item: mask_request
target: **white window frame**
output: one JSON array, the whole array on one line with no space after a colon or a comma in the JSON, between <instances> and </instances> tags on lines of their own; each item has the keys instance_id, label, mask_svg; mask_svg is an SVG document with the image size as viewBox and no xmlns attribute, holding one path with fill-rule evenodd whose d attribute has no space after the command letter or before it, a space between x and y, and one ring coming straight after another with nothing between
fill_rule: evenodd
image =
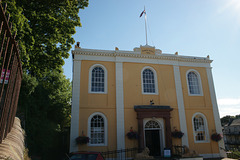
<instances>
[{"instance_id":1,"label":"white window frame","mask_svg":"<svg viewBox=\"0 0 240 160\"><path fill-rule=\"evenodd\" d=\"M108 139L108 124L106 116L102 113L100 112L95 112L89 116L88 121L88 136L90 139L91 142L91 122L92 118L96 115L100 115L104 120L104 143L98 144L91 144L89 141L88 146L107 146L108 141L107 137Z\"/></svg>"},{"instance_id":2,"label":"white window frame","mask_svg":"<svg viewBox=\"0 0 240 160\"><path fill-rule=\"evenodd\" d=\"M208 125L207 120L204 114L203 114L199 112L195 113L192 117L192 122L193 134L194 142L197 143L209 143L209 138ZM197 115L198 116L202 117L204 124L205 136L205 140L202 141L201 139L201 141L197 140L196 139L196 133L194 127L194 119Z\"/></svg>"},{"instance_id":3,"label":"white window frame","mask_svg":"<svg viewBox=\"0 0 240 160\"><path fill-rule=\"evenodd\" d=\"M88 89L88 93L103 94L107 94L107 76L108 78L107 73L107 69L105 68L106 67L100 64L95 64L91 66L89 70L89 74ZM103 69L104 73L104 92L95 92L91 90L92 86L92 70L97 67L98 67L99 67Z\"/></svg>"},{"instance_id":4,"label":"white window frame","mask_svg":"<svg viewBox=\"0 0 240 160\"><path fill-rule=\"evenodd\" d=\"M194 70L195 69L191 69L187 71L186 74L187 85L188 91L188 95L191 96L203 96L203 92L202 88L201 77L198 71ZM198 80L199 92L201 93L197 94L194 94L190 93L189 81L188 80L188 75L190 72L194 72L196 75Z\"/></svg>"},{"instance_id":5,"label":"white window frame","mask_svg":"<svg viewBox=\"0 0 240 160\"><path fill-rule=\"evenodd\" d=\"M158 87L157 74L154 68L153 68L149 66L146 66L142 69L141 74L141 82L142 90L142 94L151 95L158 95ZM144 92L143 77L143 72L145 69L149 69L153 72L154 76L155 89L155 93L146 93Z\"/></svg>"}]
</instances>

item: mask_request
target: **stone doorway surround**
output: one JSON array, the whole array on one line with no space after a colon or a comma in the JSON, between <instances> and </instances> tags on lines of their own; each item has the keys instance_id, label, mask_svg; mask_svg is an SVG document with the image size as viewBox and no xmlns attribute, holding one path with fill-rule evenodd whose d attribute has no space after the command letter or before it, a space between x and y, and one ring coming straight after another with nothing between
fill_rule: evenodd
<instances>
[{"instance_id":1,"label":"stone doorway surround","mask_svg":"<svg viewBox=\"0 0 240 160\"><path fill-rule=\"evenodd\" d=\"M138 128L139 137L138 142L138 147L140 148L144 148L144 132L143 119L146 118L154 118L152 117L159 118L163 118L165 122L165 129L163 127L163 131L165 130L165 140L166 148L171 148L172 144L171 131L170 116L170 112L174 109L169 106L150 105L136 105L135 104L134 109L137 112Z\"/></svg>"}]
</instances>

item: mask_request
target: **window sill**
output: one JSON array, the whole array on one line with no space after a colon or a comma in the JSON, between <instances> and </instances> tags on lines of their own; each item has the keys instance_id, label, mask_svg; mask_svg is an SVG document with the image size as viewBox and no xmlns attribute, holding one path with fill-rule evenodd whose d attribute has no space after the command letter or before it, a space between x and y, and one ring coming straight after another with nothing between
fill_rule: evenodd
<instances>
[{"instance_id":1,"label":"window sill","mask_svg":"<svg viewBox=\"0 0 240 160\"><path fill-rule=\"evenodd\" d=\"M107 146L107 144L88 144L88 146L89 146L92 147L90 146L95 147L100 147Z\"/></svg>"},{"instance_id":2,"label":"window sill","mask_svg":"<svg viewBox=\"0 0 240 160\"><path fill-rule=\"evenodd\" d=\"M158 95L158 93L144 93L142 92L143 95Z\"/></svg>"},{"instance_id":3,"label":"window sill","mask_svg":"<svg viewBox=\"0 0 240 160\"><path fill-rule=\"evenodd\" d=\"M190 94L190 93L187 95L191 96L195 96L195 97L199 96L203 96L203 94Z\"/></svg>"},{"instance_id":4,"label":"window sill","mask_svg":"<svg viewBox=\"0 0 240 160\"><path fill-rule=\"evenodd\" d=\"M107 92L87 92L90 94L107 94Z\"/></svg>"},{"instance_id":5,"label":"window sill","mask_svg":"<svg viewBox=\"0 0 240 160\"><path fill-rule=\"evenodd\" d=\"M193 141L196 143L209 143L209 141Z\"/></svg>"}]
</instances>

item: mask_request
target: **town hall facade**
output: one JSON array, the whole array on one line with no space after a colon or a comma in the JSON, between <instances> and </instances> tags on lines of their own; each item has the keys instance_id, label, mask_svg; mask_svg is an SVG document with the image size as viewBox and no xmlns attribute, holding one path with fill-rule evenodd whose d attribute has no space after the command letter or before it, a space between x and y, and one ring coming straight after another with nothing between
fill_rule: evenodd
<instances>
[{"instance_id":1,"label":"town hall facade","mask_svg":"<svg viewBox=\"0 0 240 160\"><path fill-rule=\"evenodd\" d=\"M204 157L224 157L224 151L220 148L224 148L223 140L216 142L211 139L211 135L215 133L222 134L221 126L213 81L211 64L212 60L208 57L181 56L177 53L171 54L166 54L154 47L146 45L135 48L131 51L127 51L119 50L116 46L115 50L107 50L85 49L77 45L72 52L73 60L73 78L72 105L70 145L70 152L79 151L97 151L101 152L105 151L132 148L137 147L141 148L148 147L152 155L162 156L164 148L170 148L175 145L186 146L193 150L198 154ZM76 137L83 136L89 137L89 143L85 144L76 144ZM139 136L135 139L131 139L126 135L130 132L134 132ZM182 137L174 137L173 132L183 133Z\"/></svg>"}]
</instances>

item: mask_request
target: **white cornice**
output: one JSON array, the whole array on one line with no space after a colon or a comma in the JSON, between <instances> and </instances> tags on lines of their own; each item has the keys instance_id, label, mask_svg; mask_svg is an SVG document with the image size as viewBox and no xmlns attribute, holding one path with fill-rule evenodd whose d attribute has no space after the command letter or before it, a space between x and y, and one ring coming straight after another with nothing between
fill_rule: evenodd
<instances>
[{"instance_id":1,"label":"white cornice","mask_svg":"<svg viewBox=\"0 0 240 160\"><path fill-rule=\"evenodd\" d=\"M78 49L80 48L73 50L72 53L74 55L82 55L91 56L116 57L136 58L151 59L167 60L176 61L189 62L206 63L210 63L213 61L209 59L210 58L188 56L184 56L169 54L161 54L153 55L141 54L140 52L132 51L123 51L115 50L117 51L109 50L103 50L85 49Z\"/></svg>"}]
</instances>

